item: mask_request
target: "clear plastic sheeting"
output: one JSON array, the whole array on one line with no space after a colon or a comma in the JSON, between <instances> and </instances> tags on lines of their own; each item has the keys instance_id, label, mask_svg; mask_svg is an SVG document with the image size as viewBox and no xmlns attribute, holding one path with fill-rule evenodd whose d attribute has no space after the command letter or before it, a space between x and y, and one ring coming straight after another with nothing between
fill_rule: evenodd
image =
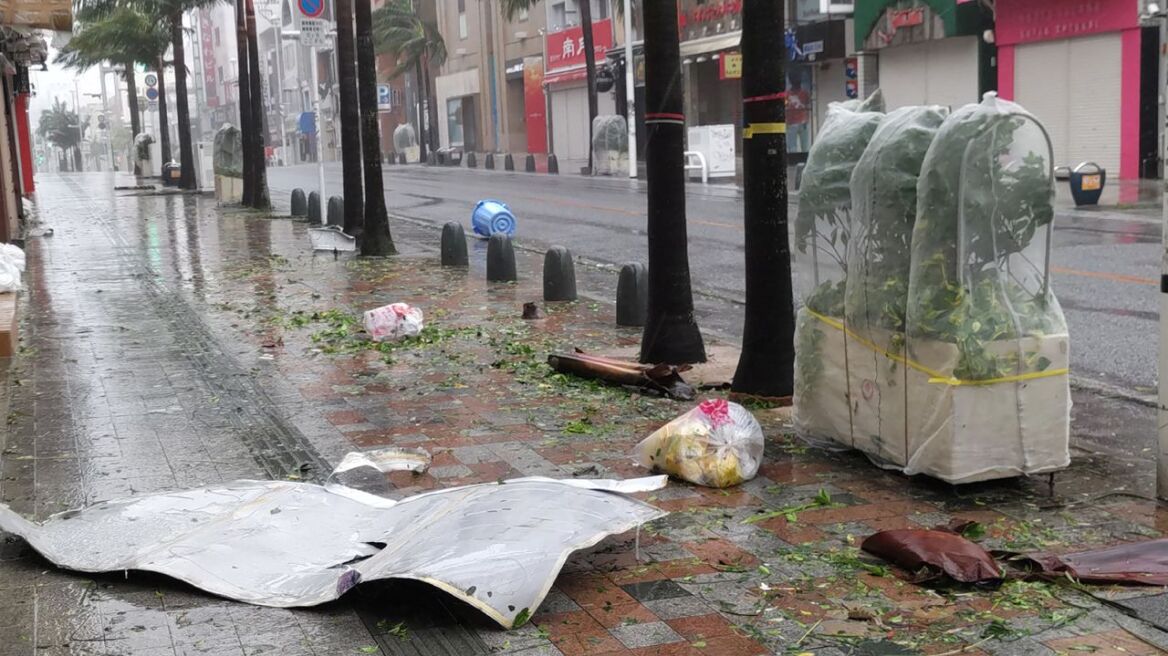
<instances>
[{"instance_id":1,"label":"clear plastic sheeting","mask_svg":"<svg viewBox=\"0 0 1168 656\"><path fill-rule=\"evenodd\" d=\"M224 124L215 134L213 145L213 167L216 175L242 179L242 145L241 134L238 128L229 124Z\"/></svg>"},{"instance_id":2,"label":"clear plastic sheeting","mask_svg":"<svg viewBox=\"0 0 1168 656\"><path fill-rule=\"evenodd\" d=\"M606 175L613 175L628 174L628 129L625 117L618 115L603 115L596 117L593 121L593 132L592 137L594 165L597 174Z\"/></svg>"},{"instance_id":3,"label":"clear plastic sheeting","mask_svg":"<svg viewBox=\"0 0 1168 656\"><path fill-rule=\"evenodd\" d=\"M794 422L798 431L807 437L832 439L851 433L847 393L846 355L843 332L826 330L813 319L822 318L842 325L847 274L847 256L852 227L852 202L850 184L852 172L885 114L872 108L882 109L883 102L878 91L855 111L839 103L830 105L823 125L809 153L803 175L795 224L795 257L802 305L796 325L795 404ZM830 360L842 359L843 368Z\"/></svg>"},{"instance_id":4,"label":"clear plastic sheeting","mask_svg":"<svg viewBox=\"0 0 1168 656\"><path fill-rule=\"evenodd\" d=\"M905 445L906 369L902 364L905 348L905 321L911 263L910 252L917 207L917 184L923 160L949 110L939 106L904 107L888 114L878 127L855 168L850 182L853 216L848 253L848 276L844 298L848 378L852 426L851 445L873 455L876 459L903 462Z\"/></svg>"},{"instance_id":5,"label":"clear plastic sheeting","mask_svg":"<svg viewBox=\"0 0 1168 656\"><path fill-rule=\"evenodd\" d=\"M523 623L535 612L570 554L614 535L666 514L625 494L663 488L666 476L625 481L529 478L431 491L395 501L336 484L325 486L285 481L244 481L177 492L141 495L55 515L42 523L32 523L0 504L0 530L22 537L43 556L60 567L87 572L142 570L168 575L206 591L243 602L276 607L312 606L335 600L360 582L384 579L410 579L426 582L477 608L506 629Z\"/></svg>"},{"instance_id":6,"label":"clear plastic sheeting","mask_svg":"<svg viewBox=\"0 0 1168 656\"><path fill-rule=\"evenodd\" d=\"M1054 181L1050 139L1040 123L1021 107L987 93L982 103L965 106L946 119L922 163L907 302L907 436L904 461L891 461L909 473L924 473L952 482L967 482L1050 471L1069 465L1069 421L1068 338L1065 320L1050 285L1049 256L1053 215Z\"/></svg>"}]
</instances>

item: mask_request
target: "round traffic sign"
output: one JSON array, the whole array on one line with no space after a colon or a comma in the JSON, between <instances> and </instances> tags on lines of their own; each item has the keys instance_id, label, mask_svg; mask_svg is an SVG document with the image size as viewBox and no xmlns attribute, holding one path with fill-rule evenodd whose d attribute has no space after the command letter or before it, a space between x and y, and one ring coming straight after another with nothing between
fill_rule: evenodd
<instances>
[{"instance_id":1,"label":"round traffic sign","mask_svg":"<svg viewBox=\"0 0 1168 656\"><path fill-rule=\"evenodd\" d=\"M323 15L325 7L325 0L298 0L298 6L301 13L308 18L318 18Z\"/></svg>"},{"instance_id":2,"label":"round traffic sign","mask_svg":"<svg viewBox=\"0 0 1168 656\"><path fill-rule=\"evenodd\" d=\"M148 87L153 87L157 85L158 81L157 77L154 73L150 73L145 76L145 82Z\"/></svg>"},{"instance_id":3,"label":"round traffic sign","mask_svg":"<svg viewBox=\"0 0 1168 656\"><path fill-rule=\"evenodd\" d=\"M151 87L146 90L145 95L148 100L153 101L159 97L159 93L157 89L153 87Z\"/></svg>"}]
</instances>

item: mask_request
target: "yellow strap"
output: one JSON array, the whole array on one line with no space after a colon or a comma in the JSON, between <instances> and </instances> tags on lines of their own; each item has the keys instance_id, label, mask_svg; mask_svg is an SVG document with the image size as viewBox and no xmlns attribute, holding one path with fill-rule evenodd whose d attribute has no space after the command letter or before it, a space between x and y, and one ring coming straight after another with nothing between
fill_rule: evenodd
<instances>
[{"instance_id":1,"label":"yellow strap","mask_svg":"<svg viewBox=\"0 0 1168 656\"><path fill-rule=\"evenodd\" d=\"M1069 374L1069 368L1064 368L1006 376L982 380L964 380L948 375L885 349L845 326L843 322L818 313L808 308L804 307L807 313L821 322L842 331L851 338L870 349L890 359L921 372L929 376L928 382L932 384L944 384L952 386L980 386L1045 378L1065 375Z\"/></svg>"},{"instance_id":2,"label":"yellow strap","mask_svg":"<svg viewBox=\"0 0 1168 656\"><path fill-rule=\"evenodd\" d=\"M758 123L747 125L743 130L743 139L750 139L755 134L786 134L786 124L782 122L771 122L769 123Z\"/></svg>"}]
</instances>

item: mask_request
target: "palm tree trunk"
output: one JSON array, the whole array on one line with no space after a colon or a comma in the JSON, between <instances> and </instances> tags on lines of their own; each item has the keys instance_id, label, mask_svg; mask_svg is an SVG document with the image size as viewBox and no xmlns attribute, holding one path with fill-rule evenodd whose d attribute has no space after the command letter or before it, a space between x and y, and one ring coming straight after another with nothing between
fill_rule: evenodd
<instances>
[{"instance_id":1,"label":"palm tree trunk","mask_svg":"<svg viewBox=\"0 0 1168 656\"><path fill-rule=\"evenodd\" d=\"M344 210L344 232L357 237L363 230L364 210L361 159L361 134L354 46L352 0L337 0L336 5L338 71L342 146Z\"/></svg>"},{"instance_id":2,"label":"palm tree trunk","mask_svg":"<svg viewBox=\"0 0 1168 656\"><path fill-rule=\"evenodd\" d=\"M391 235L385 203L380 142L380 132L376 78L376 67L372 28L371 0L355 0L357 63L358 67L364 173L365 207L364 229L361 244L362 255L373 256L387 256L396 252Z\"/></svg>"},{"instance_id":3,"label":"palm tree trunk","mask_svg":"<svg viewBox=\"0 0 1168 656\"><path fill-rule=\"evenodd\" d=\"M427 145L427 138L425 126L428 121L428 116L422 113L426 110L428 103L426 101L424 89L428 89L428 84L424 83L422 59L420 56L415 62L416 92L418 104L418 110L417 115L419 123L418 128L418 135L420 150L420 161L425 162L428 154Z\"/></svg>"},{"instance_id":4,"label":"palm tree trunk","mask_svg":"<svg viewBox=\"0 0 1168 656\"><path fill-rule=\"evenodd\" d=\"M171 37L174 61L176 100L181 174L179 188L189 190L195 188L195 170L191 132L189 104L187 93L187 71L185 63L185 49L183 41L183 16L181 11L175 10L171 17Z\"/></svg>"},{"instance_id":5,"label":"palm tree trunk","mask_svg":"<svg viewBox=\"0 0 1168 656\"><path fill-rule=\"evenodd\" d=\"M242 167L243 180L241 204L247 208L255 204L255 167L252 140L258 131L253 126L250 77L250 72L246 10L246 0L236 0L237 46L238 73L237 78L237 92L240 120Z\"/></svg>"},{"instance_id":6,"label":"palm tree trunk","mask_svg":"<svg viewBox=\"0 0 1168 656\"><path fill-rule=\"evenodd\" d=\"M588 130L588 169L590 176L593 171L593 124L598 113L598 102L596 84L596 68L594 42L594 38L592 26L591 0L581 0L579 4L585 55L587 88L588 92L589 119Z\"/></svg>"},{"instance_id":7,"label":"palm tree trunk","mask_svg":"<svg viewBox=\"0 0 1168 656\"><path fill-rule=\"evenodd\" d=\"M159 141L162 161L160 167L171 160L171 149L169 127L167 96L164 72L165 68L163 60L160 56L157 63L158 90L159 94L158 105L160 137Z\"/></svg>"},{"instance_id":8,"label":"palm tree trunk","mask_svg":"<svg viewBox=\"0 0 1168 656\"><path fill-rule=\"evenodd\" d=\"M126 69L125 77L127 81L127 94L129 98L131 129L132 134L131 139L131 145L132 149L136 148L136 137L141 131L141 120L137 94L135 74L133 61L128 61L124 64ZM140 166L136 157L133 157L133 171L136 176L141 174Z\"/></svg>"},{"instance_id":9,"label":"palm tree trunk","mask_svg":"<svg viewBox=\"0 0 1168 656\"><path fill-rule=\"evenodd\" d=\"M257 27L253 0L246 0L246 12L248 51L251 114L253 121L253 180L254 186L252 207L265 210L271 207L266 175L266 160L264 152L264 113L262 105L262 81L260 73Z\"/></svg>"},{"instance_id":10,"label":"palm tree trunk","mask_svg":"<svg viewBox=\"0 0 1168 656\"><path fill-rule=\"evenodd\" d=\"M787 218L786 135L778 129L785 123L783 56L783 49L774 47L774 35L781 33L784 23L784 5L772 0L746 0L743 9L742 51L743 55L742 95L745 126L751 133L743 139L745 258L745 318L741 354L732 385L733 392L766 397L787 397L793 395L794 341L795 326Z\"/></svg>"},{"instance_id":11,"label":"palm tree trunk","mask_svg":"<svg viewBox=\"0 0 1168 656\"><path fill-rule=\"evenodd\" d=\"M706 361L704 344L694 316L687 248L685 185L683 162L684 100L681 80L677 6L675 2L646 2L644 9L644 40L646 75L646 101L648 210L647 215L648 261L648 313L641 344L641 362L682 364Z\"/></svg>"}]
</instances>

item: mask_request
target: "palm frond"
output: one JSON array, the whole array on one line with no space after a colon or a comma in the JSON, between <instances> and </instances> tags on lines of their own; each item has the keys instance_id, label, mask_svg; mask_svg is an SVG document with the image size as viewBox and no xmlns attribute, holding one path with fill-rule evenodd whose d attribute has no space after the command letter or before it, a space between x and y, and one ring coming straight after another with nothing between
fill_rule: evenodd
<instances>
[{"instance_id":1,"label":"palm frond","mask_svg":"<svg viewBox=\"0 0 1168 656\"><path fill-rule=\"evenodd\" d=\"M410 0L391 0L373 13L373 33L375 45L378 52L392 55L396 58L399 71L412 68L416 62L427 59L437 65L443 64L447 56L446 46L436 24L422 20L417 14Z\"/></svg>"}]
</instances>

